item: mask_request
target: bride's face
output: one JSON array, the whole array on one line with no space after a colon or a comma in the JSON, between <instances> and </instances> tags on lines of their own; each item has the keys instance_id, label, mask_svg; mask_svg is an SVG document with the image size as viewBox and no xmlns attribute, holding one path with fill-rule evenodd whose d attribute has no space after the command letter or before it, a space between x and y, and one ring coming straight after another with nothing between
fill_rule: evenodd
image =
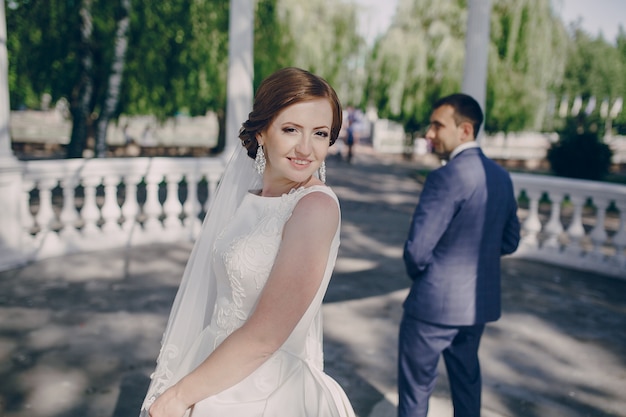
<instances>
[{"instance_id":1,"label":"bride's face","mask_svg":"<svg viewBox=\"0 0 626 417\"><path fill-rule=\"evenodd\" d=\"M258 136L259 144L263 145L267 161L264 177L264 182L269 181L303 183L309 180L327 156L329 149L331 129L333 118L331 103L326 99L315 99L294 104L281 111L267 129Z\"/></svg>"}]
</instances>

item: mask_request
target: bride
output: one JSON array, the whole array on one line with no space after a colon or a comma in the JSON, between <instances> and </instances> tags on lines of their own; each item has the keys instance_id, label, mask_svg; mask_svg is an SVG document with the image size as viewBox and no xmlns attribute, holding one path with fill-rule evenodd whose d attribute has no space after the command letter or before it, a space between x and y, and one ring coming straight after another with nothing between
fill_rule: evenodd
<instances>
[{"instance_id":1,"label":"bride","mask_svg":"<svg viewBox=\"0 0 626 417\"><path fill-rule=\"evenodd\" d=\"M354 412L343 390L323 369L321 306L334 266L339 245L340 209L336 195L325 183L325 157L340 132L342 112L336 93L325 80L302 69L286 68L276 72L263 81L257 92L252 111L238 134L243 146L235 152L223 176L187 265L169 318L155 372L142 409L142 416L159 417L276 417L354 417Z\"/></svg>"}]
</instances>

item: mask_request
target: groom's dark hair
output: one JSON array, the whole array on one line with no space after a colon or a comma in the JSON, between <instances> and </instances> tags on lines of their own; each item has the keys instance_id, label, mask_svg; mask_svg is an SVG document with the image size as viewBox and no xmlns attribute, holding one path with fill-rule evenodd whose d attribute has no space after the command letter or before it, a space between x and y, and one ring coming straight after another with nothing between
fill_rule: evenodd
<instances>
[{"instance_id":1,"label":"groom's dark hair","mask_svg":"<svg viewBox=\"0 0 626 417\"><path fill-rule=\"evenodd\" d=\"M477 101L472 97L466 94L460 93L455 93L441 98L434 103L433 110L445 105L451 106L454 110L454 118L457 126L463 122L469 122L473 127L474 138L476 138L480 129L480 127L484 119L483 113Z\"/></svg>"}]
</instances>

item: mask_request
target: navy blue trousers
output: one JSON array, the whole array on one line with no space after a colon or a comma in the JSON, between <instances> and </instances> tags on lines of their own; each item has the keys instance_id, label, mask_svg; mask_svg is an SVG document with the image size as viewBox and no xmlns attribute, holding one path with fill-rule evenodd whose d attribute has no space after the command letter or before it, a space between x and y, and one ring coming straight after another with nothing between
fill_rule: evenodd
<instances>
[{"instance_id":1,"label":"navy blue trousers","mask_svg":"<svg viewBox=\"0 0 626 417\"><path fill-rule=\"evenodd\" d=\"M481 324L470 326L443 326L425 322L404 314L400 326L398 368L398 386L399 396L398 417L427 417L428 401L435 387L438 374L437 369L439 358L443 355L449 380L454 412L454 417L479 417L481 405L481 376L478 355L479 344L485 325Z\"/></svg>"}]
</instances>

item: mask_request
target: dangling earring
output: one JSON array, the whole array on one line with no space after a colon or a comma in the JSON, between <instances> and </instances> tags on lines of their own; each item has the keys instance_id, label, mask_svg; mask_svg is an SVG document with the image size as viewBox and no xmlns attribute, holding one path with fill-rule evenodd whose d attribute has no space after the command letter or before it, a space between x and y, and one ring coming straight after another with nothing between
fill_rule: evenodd
<instances>
[{"instance_id":1,"label":"dangling earring","mask_svg":"<svg viewBox=\"0 0 626 417\"><path fill-rule=\"evenodd\" d=\"M266 163L266 159L264 154L263 147L262 145L259 145L257 149L256 157L254 162L255 168L259 175L263 175L265 169Z\"/></svg>"},{"instance_id":2,"label":"dangling earring","mask_svg":"<svg viewBox=\"0 0 626 417\"><path fill-rule=\"evenodd\" d=\"M323 161L319 168L319 179L323 182L325 183L326 181L326 166L325 161Z\"/></svg>"}]
</instances>

